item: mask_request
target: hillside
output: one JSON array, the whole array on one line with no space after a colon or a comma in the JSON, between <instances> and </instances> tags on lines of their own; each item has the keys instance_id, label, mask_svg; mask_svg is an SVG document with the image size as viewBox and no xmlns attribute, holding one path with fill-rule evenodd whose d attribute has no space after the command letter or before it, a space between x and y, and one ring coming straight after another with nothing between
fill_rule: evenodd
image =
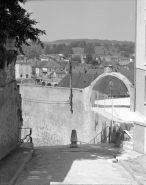
<instances>
[{"instance_id":1,"label":"hillside","mask_svg":"<svg viewBox=\"0 0 146 185\"><path fill-rule=\"evenodd\" d=\"M58 40L53 42L53 43L58 44L65 43L66 44L70 44L71 42L82 41L83 40L87 42L85 43L91 43L95 44L96 43L100 43L101 45L108 44L112 44L110 45L115 44L134 44L134 42L130 41L121 41L111 40L107 40L93 39L65 39L63 40Z\"/></svg>"},{"instance_id":2,"label":"hillside","mask_svg":"<svg viewBox=\"0 0 146 185\"><path fill-rule=\"evenodd\" d=\"M42 42L44 43L44 49L41 48L38 44L34 43L30 43L31 46L23 46L23 50L26 56L30 57L28 58L39 57L40 54L58 54L63 52L68 54L74 52L72 53L78 54L89 53L87 52L94 54L103 54L110 55L123 56L128 57L134 54L134 44L133 42L125 41L116 41L93 39L84 39L86 40L78 39L68 39L64 40L60 40L52 42L46 41Z\"/></svg>"}]
</instances>

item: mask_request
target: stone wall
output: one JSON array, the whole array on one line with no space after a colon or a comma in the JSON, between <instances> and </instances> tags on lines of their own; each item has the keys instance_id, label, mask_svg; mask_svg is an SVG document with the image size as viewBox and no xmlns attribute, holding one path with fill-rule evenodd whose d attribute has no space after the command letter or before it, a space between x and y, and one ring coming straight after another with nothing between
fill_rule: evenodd
<instances>
[{"instance_id":1,"label":"stone wall","mask_svg":"<svg viewBox=\"0 0 146 185\"><path fill-rule=\"evenodd\" d=\"M42 86L26 84L20 84L20 92L22 99L22 106L23 128L32 128L32 137L34 146L39 146L62 145L66 145L70 144L71 131L75 128L77 132L78 140L84 143L90 143L92 144L100 142L100 141L105 142L109 141L108 135L109 133L109 129L112 125L111 116L109 117L98 112L91 107L87 105L89 100L87 102L88 97L86 93L86 88L85 90L77 89L73 89L73 114L71 114L69 101L70 89L68 88L54 87ZM24 130L22 137L23 139L28 132L29 131ZM97 137L94 139L92 138Z\"/></svg>"},{"instance_id":2,"label":"stone wall","mask_svg":"<svg viewBox=\"0 0 146 185\"><path fill-rule=\"evenodd\" d=\"M17 100L18 94L17 87L15 79L14 67L14 63L12 64L3 70L0 70L0 159L4 157L7 154L14 148L17 146L18 138L18 129L19 125L18 125L17 106Z\"/></svg>"},{"instance_id":3,"label":"stone wall","mask_svg":"<svg viewBox=\"0 0 146 185\"><path fill-rule=\"evenodd\" d=\"M71 114L69 101L70 89L68 88L52 87L20 84L20 93L22 97L22 109L23 123L23 127L32 127L32 135L33 141L35 146L42 146L70 144L70 138L72 129L76 129L79 142L80 141L89 142L94 135L95 127L94 123L90 121L91 117L90 111L86 111L84 105L84 98L82 90L78 89L73 89L73 114Z\"/></svg>"},{"instance_id":4,"label":"stone wall","mask_svg":"<svg viewBox=\"0 0 146 185\"><path fill-rule=\"evenodd\" d=\"M7 66L7 63L4 68L5 69L0 69L0 86L5 85L5 84L10 82L11 81L15 80L15 66L14 68L15 64L15 60L12 62Z\"/></svg>"}]
</instances>

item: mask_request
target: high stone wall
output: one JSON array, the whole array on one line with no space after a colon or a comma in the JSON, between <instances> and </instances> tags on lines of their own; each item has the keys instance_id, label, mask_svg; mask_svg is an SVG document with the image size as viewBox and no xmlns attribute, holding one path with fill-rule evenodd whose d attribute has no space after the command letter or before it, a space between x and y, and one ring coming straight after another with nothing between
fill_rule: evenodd
<instances>
[{"instance_id":1,"label":"high stone wall","mask_svg":"<svg viewBox=\"0 0 146 185\"><path fill-rule=\"evenodd\" d=\"M17 89L17 85L15 80L15 76L14 63L12 63L8 66L9 67L5 66L5 69L0 69L0 159L4 157L6 155L13 149L17 146L18 140L19 126L19 122L17 112L17 101L19 93Z\"/></svg>"}]
</instances>

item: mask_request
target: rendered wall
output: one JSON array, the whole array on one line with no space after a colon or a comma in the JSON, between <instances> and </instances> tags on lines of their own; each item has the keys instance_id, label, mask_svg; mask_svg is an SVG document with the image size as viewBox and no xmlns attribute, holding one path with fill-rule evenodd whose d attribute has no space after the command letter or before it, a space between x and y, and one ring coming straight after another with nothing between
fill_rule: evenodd
<instances>
[{"instance_id":1,"label":"rendered wall","mask_svg":"<svg viewBox=\"0 0 146 185\"><path fill-rule=\"evenodd\" d=\"M95 131L93 134L92 138L94 138L94 137L96 138L91 140L91 144L97 144L99 142L104 142L109 141L109 138L107 137L109 134L109 126L110 128L112 124L111 119L107 118L105 114L105 116L96 111L92 110L91 111L91 119L90 123L93 123L94 127L94 131ZM100 133L102 134L99 134ZM107 139L104 139L105 138Z\"/></svg>"},{"instance_id":2,"label":"rendered wall","mask_svg":"<svg viewBox=\"0 0 146 185\"><path fill-rule=\"evenodd\" d=\"M88 104L93 100L87 96L88 92L86 91L87 89L82 90L80 89L73 89L73 114L71 114L70 109L69 101L70 89L68 88L55 87L41 86L25 84L20 84L20 92L22 99L22 105L23 127L26 128L32 128L32 136L33 142L35 146L65 145L70 144L70 140L71 132L74 128L77 131L78 141L88 143L92 140L91 144L92 143L96 143L101 141L104 137L108 136L109 130L109 126L111 126L111 116L104 115L93 108ZM102 136L101 133L97 138L96 136L103 130ZM26 130L23 134L23 138L27 132ZM95 142L92 138L96 137ZM107 126L107 128L104 132L104 130Z\"/></svg>"},{"instance_id":3,"label":"rendered wall","mask_svg":"<svg viewBox=\"0 0 146 185\"><path fill-rule=\"evenodd\" d=\"M136 71L136 111L137 111L144 115L145 117L146 115L146 106L145 102L146 104L145 97L145 87L146 89L145 85L145 81L146 71L138 69Z\"/></svg>"},{"instance_id":4,"label":"rendered wall","mask_svg":"<svg viewBox=\"0 0 146 185\"><path fill-rule=\"evenodd\" d=\"M146 89L145 81L146 73L146 19L146 15L145 6L146 8L145 0L137 0L137 7L136 26L136 110L145 116L146 116L146 107L145 103Z\"/></svg>"},{"instance_id":5,"label":"rendered wall","mask_svg":"<svg viewBox=\"0 0 146 185\"><path fill-rule=\"evenodd\" d=\"M91 117L90 111L85 110L84 102L84 98L82 90L77 89L73 89L73 115L70 111L69 98L70 92L69 88L50 87L44 86L28 85L20 84L20 91L22 98L22 104L23 126L32 128L32 135L33 141L35 146L44 146L55 145L70 144L70 138L72 129L76 129L79 142L80 141L89 142L94 135L95 129L95 123L90 121Z\"/></svg>"},{"instance_id":6,"label":"rendered wall","mask_svg":"<svg viewBox=\"0 0 146 185\"><path fill-rule=\"evenodd\" d=\"M136 25L136 70L137 68L141 69L146 70L145 61L146 63L146 55L145 51L146 45L146 31L145 14L145 6L146 8L145 0L137 0L137 8Z\"/></svg>"},{"instance_id":7,"label":"rendered wall","mask_svg":"<svg viewBox=\"0 0 146 185\"><path fill-rule=\"evenodd\" d=\"M142 123L135 123L134 128L134 139L133 137L134 141L134 147L133 145L134 150L140 153L146 154L146 125Z\"/></svg>"},{"instance_id":8,"label":"rendered wall","mask_svg":"<svg viewBox=\"0 0 146 185\"><path fill-rule=\"evenodd\" d=\"M19 125L18 124L17 105L17 100L18 94L17 87L16 83L15 78L14 64L9 65L9 66L2 70L1 68L0 73L0 159L4 157L6 155L13 149L17 146L18 140L18 129Z\"/></svg>"}]
</instances>

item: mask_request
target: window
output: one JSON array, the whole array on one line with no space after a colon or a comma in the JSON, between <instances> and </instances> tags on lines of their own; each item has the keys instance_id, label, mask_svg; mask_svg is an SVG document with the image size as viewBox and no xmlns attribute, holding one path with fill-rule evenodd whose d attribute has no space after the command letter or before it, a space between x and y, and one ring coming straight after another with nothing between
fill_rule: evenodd
<instances>
[{"instance_id":1,"label":"window","mask_svg":"<svg viewBox=\"0 0 146 185\"><path fill-rule=\"evenodd\" d=\"M26 78L28 78L28 74L26 74Z\"/></svg>"},{"instance_id":2,"label":"window","mask_svg":"<svg viewBox=\"0 0 146 185\"><path fill-rule=\"evenodd\" d=\"M21 73L20 77L22 78L23 76Z\"/></svg>"}]
</instances>

